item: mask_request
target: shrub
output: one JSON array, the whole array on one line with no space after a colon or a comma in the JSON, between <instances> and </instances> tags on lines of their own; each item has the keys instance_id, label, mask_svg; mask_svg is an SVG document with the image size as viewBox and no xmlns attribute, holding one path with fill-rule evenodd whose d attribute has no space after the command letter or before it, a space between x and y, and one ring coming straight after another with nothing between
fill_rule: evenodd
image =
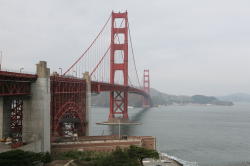
<instances>
[{"instance_id":1,"label":"shrub","mask_svg":"<svg viewBox=\"0 0 250 166\"><path fill-rule=\"evenodd\" d=\"M36 153L28 151L18 150L11 150L13 151L9 151L1 153L0 154L0 165L13 166L32 166L36 164L34 163L41 162L46 163L51 161L51 157L49 153Z\"/></svg>"}]
</instances>

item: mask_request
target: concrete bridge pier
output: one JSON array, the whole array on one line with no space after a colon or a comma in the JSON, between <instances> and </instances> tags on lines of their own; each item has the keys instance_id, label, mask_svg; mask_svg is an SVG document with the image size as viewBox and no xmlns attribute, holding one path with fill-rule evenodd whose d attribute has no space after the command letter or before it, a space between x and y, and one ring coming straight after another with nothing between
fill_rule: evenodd
<instances>
[{"instance_id":1,"label":"concrete bridge pier","mask_svg":"<svg viewBox=\"0 0 250 166\"><path fill-rule=\"evenodd\" d=\"M37 79L31 86L31 96L29 100L24 100L23 123L23 140L28 143L30 143L29 150L37 152L46 152L46 151L50 152L50 118L51 120L50 113L50 104L51 100L50 91L50 71L47 67L47 63L44 61L40 61L37 65Z\"/></svg>"},{"instance_id":2,"label":"concrete bridge pier","mask_svg":"<svg viewBox=\"0 0 250 166\"><path fill-rule=\"evenodd\" d=\"M87 126L86 127L86 136L88 136L92 135L91 131L92 127L91 112L91 79L89 73L90 72L86 72L83 74L83 78L86 82L86 109L85 121Z\"/></svg>"}]
</instances>

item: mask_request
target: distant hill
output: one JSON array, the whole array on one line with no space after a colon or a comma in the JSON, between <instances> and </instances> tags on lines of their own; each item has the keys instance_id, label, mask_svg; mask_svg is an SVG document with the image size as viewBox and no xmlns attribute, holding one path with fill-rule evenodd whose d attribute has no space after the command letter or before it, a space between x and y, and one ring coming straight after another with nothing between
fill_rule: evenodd
<instances>
[{"instance_id":1,"label":"distant hill","mask_svg":"<svg viewBox=\"0 0 250 166\"><path fill-rule=\"evenodd\" d=\"M220 100L215 97L211 96L197 95L192 96L178 95L172 95L164 93L152 88L150 91L152 101L155 106L160 105L175 105L173 104L182 105L192 104L209 105L215 105L230 106L234 104L230 101L226 101ZM95 96L92 96L92 105L107 107L109 106L109 93L105 92ZM142 105L142 101L143 101L141 96L134 94L129 94L129 105L132 106L139 107Z\"/></svg>"},{"instance_id":2,"label":"distant hill","mask_svg":"<svg viewBox=\"0 0 250 166\"><path fill-rule=\"evenodd\" d=\"M154 89L151 89L151 96L154 104L157 105L168 105L177 104L181 105L192 104L211 105L218 105L229 106L233 105L233 102L220 100L215 97L211 96L197 95L190 96L180 95L172 95L160 92Z\"/></svg>"},{"instance_id":3,"label":"distant hill","mask_svg":"<svg viewBox=\"0 0 250 166\"><path fill-rule=\"evenodd\" d=\"M231 94L226 96L222 96L218 97L220 99L225 101L240 102L250 102L250 94L242 93L233 93L235 94Z\"/></svg>"}]
</instances>

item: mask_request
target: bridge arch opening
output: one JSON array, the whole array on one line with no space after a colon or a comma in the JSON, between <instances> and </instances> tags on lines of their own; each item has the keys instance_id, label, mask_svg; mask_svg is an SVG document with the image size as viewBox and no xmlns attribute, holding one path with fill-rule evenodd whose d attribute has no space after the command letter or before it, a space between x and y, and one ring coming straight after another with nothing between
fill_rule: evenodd
<instances>
[{"instance_id":1,"label":"bridge arch opening","mask_svg":"<svg viewBox=\"0 0 250 166\"><path fill-rule=\"evenodd\" d=\"M81 109L76 103L72 102L65 103L61 110L57 113L55 121L55 130L53 134L54 135L58 135L64 137L68 137L73 136L74 133L76 133L80 136L85 135L85 126L84 115Z\"/></svg>"},{"instance_id":2,"label":"bridge arch opening","mask_svg":"<svg viewBox=\"0 0 250 166\"><path fill-rule=\"evenodd\" d=\"M61 118L59 121L59 125L60 135L66 137L72 137L74 133L81 134L82 128L81 124L81 120L78 114L76 113L78 112L66 112Z\"/></svg>"}]
</instances>

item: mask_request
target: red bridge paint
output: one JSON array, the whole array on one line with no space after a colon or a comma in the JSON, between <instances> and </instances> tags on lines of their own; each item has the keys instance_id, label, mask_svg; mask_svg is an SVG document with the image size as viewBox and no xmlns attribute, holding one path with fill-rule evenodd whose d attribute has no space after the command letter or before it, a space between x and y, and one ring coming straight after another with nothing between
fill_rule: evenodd
<instances>
[{"instance_id":1,"label":"red bridge paint","mask_svg":"<svg viewBox=\"0 0 250 166\"><path fill-rule=\"evenodd\" d=\"M52 136L54 136L63 135L62 130L63 126L63 121L71 120L75 120L76 121L74 125L75 129L76 129L78 134L81 136L85 135L86 117L85 113L86 113L85 107L86 105L86 84L85 80L75 78L71 78L56 76L52 76L50 77L51 83L51 122Z\"/></svg>"},{"instance_id":2,"label":"red bridge paint","mask_svg":"<svg viewBox=\"0 0 250 166\"><path fill-rule=\"evenodd\" d=\"M149 96L150 94L150 83L149 70L147 69L148 70L144 70L143 79L143 84L144 90ZM143 104L144 107L149 107L150 106L150 102L149 99L144 97Z\"/></svg>"},{"instance_id":3,"label":"red bridge paint","mask_svg":"<svg viewBox=\"0 0 250 166\"><path fill-rule=\"evenodd\" d=\"M3 96L5 101L6 107L6 108L9 112L10 119L9 124L9 128L12 133L12 137L14 141L15 140L21 141L22 139L22 130L23 110L23 98L27 96L31 95L31 83L35 81L38 77L36 75L21 73L8 72L4 71L0 71L0 97ZM13 142L15 146L20 146L14 142Z\"/></svg>"},{"instance_id":4,"label":"red bridge paint","mask_svg":"<svg viewBox=\"0 0 250 166\"><path fill-rule=\"evenodd\" d=\"M110 82L111 84L115 84L116 71L122 71L123 75L123 84L124 86L128 86L128 23L127 12L123 13L116 13L112 12L111 31L111 41L110 62ZM110 107L109 120L116 118L116 115L120 115L122 119L128 119L128 92L126 91L114 90L110 92ZM119 63L115 63L115 51L119 51L118 50L123 52L123 62ZM124 22L125 27L123 27L119 28L115 27L115 23L116 19L124 19L125 23ZM120 34L124 34L124 41L121 41L121 43L115 43L115 36Z\"/></svg>"},{"instance_id":5,"label":"red bridge paint","mask_svg":"<svg viewBox=\"0 0 250 166\"><path fill-rule=\"evenodd\" d=\"M36 75L20 73L8 72L4 71L0 71L0 96L5 96L30 95L30 84L35 81L37 77Z\"/></svg>"}]
</instances>

